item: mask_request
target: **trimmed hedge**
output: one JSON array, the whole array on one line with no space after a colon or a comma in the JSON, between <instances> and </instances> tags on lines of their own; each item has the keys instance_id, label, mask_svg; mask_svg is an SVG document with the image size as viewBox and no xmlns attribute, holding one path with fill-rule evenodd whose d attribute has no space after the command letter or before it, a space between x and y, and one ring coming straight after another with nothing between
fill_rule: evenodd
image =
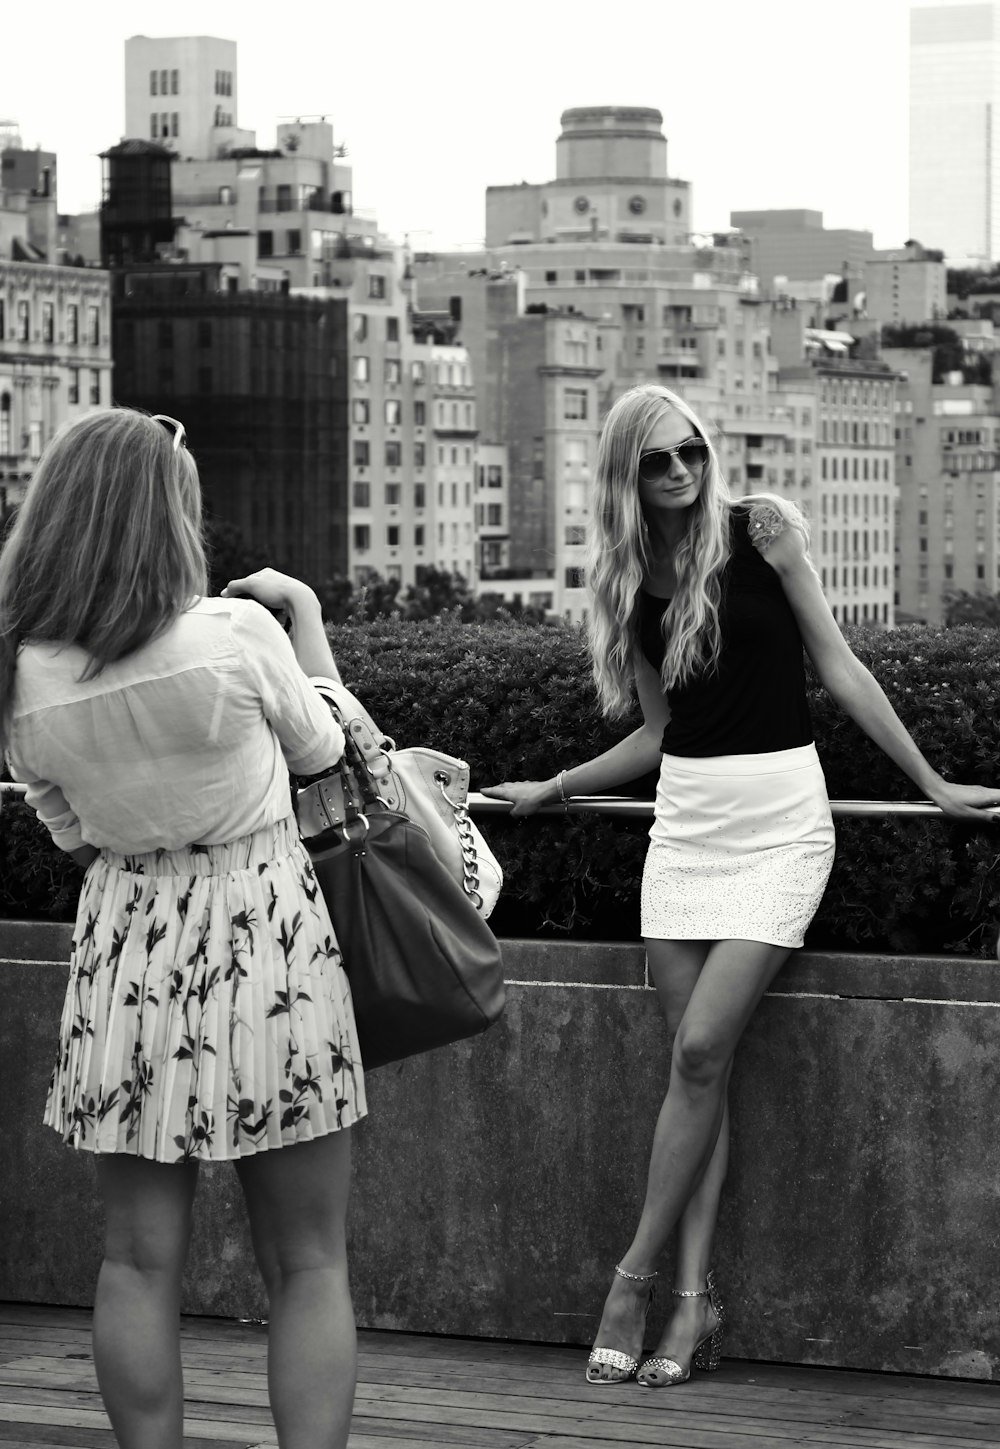
<instances>
[{"instance_id":1,"label":"trimmed hedge","mask_svg":"<svg viewBox=\"0 0 1000 1449\"><path fill-rule=\"evenodd\" d=\"M546 777L609 747L639 720L610 726L598 715L582 633L571 627L540 627L505 621L463 625L448 615L419 623L390 618L333 629L334 651L345 679L398 744L429 744L470 760L474 788L505 779ZM912 953L992 954L1000 908L1000 833L931 819L883 821L867 818L837 821L838 853L831 881L808 938L808 945ZM499 935L566 933L596 939L638 938L638 888L648 825L583 815L514 821L491 815L484 825L506 873L506 887L492 920ZM892 632L845 630L854 650L876 676L920 747L940 772L966 783L1000 783L1000 633L968 627L937 631L911 625ZM16 803L0 815L0 915L71 919L78 878L75 866L54 849L23 803ZM832 799L917 799L916 788L811 681L810 694L817 741ZM655 779L650 777L621 792L651 798Z\"/></svg>"}]
</instances>

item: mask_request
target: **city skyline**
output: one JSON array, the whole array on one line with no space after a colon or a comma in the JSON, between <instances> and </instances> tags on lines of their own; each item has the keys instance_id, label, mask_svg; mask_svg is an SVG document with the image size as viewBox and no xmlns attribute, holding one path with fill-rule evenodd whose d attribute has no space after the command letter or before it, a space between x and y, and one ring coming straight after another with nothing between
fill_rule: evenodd
<instances>
[{"instance_id":1,"label":"city skyline","mask_svg":"<svg viewBox=\"0 0 1000 1449\"><path fill-rule=\"evenodd\" d=\"M256 130L259 146L270 146L278 117L326 113L353 166L356 205L376 212L381 228L424 249L476 244L482 239L485 188L490 185L544 181L553 175L560 114L569 107L597 104L653 105L663 111L670 174L692 182L695 230L725 229L731 210L794 206L823 210L826 225L872 230L877 247L899 246L907 237L907 59L911 0L761 1L755 8L724 0L711 7L642 2L629 8L629 27L582 21L567 5L532 6L513 0L499 13L478 19L473 8L439 0L418 9L390 0L373 19L311 3L297 9L295 27L279 28L237 13L228 5L178 0L165 26L161 9L113 0L104 8L99 34L88 15L62 1L42 12L19 11L5 20L6 51L20 60L0 92L2 118L18 122L24 144L57 152L61 211L79 211L98 203L101 151L122 138L124 122L124 40L131 34L211 34L238 41L240 125ZM55 17L60 44L46 49Z\"/></svg>"}]
</instances>

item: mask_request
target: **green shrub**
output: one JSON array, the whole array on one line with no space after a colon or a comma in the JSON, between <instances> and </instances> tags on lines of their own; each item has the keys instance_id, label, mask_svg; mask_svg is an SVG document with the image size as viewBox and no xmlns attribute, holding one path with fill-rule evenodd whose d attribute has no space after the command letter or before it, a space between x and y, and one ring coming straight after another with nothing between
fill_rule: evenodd
<instances>
[{"instance_id":1,"label":"green shrub","mask_svg":"<svg viewBox=\"0 0 1000 1449\"><path fill-rule=\"evenodd\" d=\"M474 788L508 779L548 777L613 745L639 718L608 726L597 710L583 638L573 627L540 628L502 620L464 625L449 616L415 623L387 617L368 624L340 624L331 632L342 675L398 745L430 744L470 761ZM809 945L853 949L990 954L1000 913L1000 832L921 818L883 821L865 818L838 820L838 855L831 881L808 939ZM566 933L600 939L634 939L639 935L638 887L649 824L575 815L514 821L494 815L481 822L506 872L506 887L493 918L498 934ZM1000 783L1000 656L994 632L967 627L936 631L914 626L887 633L848 629L850 645L876 676L929 761L946 776L967 783ZM0 914L66 917L75 876L20 805L0 815ZM915 799L919 792L812 681L810 695L818 746L833 799ZM649 778L622 792L652 798L653 780Z\"/></svg>"}]
</instances>

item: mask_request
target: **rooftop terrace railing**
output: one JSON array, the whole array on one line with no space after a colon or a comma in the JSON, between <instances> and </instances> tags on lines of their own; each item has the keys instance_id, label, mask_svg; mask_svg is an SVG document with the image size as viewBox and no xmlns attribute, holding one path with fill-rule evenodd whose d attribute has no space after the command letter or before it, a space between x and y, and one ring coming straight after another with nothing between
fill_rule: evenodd
<instances>
[{"instance_id":1,"label":"rooftop terrace railing","mask_svg":"<svg viewBox=\"0 0 1000 1449\"><path fill-rule=\"evenodd\" d=\"M572 797L566 804L554 803L540 807L534 814L548 816L591 813L609 817L643 820L653 820L654 801L611 795ZM834 800L830 801L834 818L861 817L887 818L892 817L945 817L945 812L929 801ZM511 802L494 799L473 791L468 798L470 813L480 816L508 814L512 807ZM25 795L26 785L0 782L0 802L5 792L10 795ZM990 815L1000 817L1000 807L989 811Z\"/></svg>"}]
</instances>

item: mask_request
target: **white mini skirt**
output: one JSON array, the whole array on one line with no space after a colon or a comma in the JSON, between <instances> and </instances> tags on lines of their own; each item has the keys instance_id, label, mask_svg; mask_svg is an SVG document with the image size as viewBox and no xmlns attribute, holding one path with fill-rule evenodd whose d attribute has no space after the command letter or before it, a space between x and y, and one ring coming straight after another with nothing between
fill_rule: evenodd
<instances>
[{"instance_id":1,"label":"white mini skirt","mask_svg":"<svg viewBox=\"0 0 1000 1449\"><path fill-rule=\"evenodd\" d=\"M799 948L824 892L834 858L835 836L824 776L814 744L777 752L697 758L663 755L641 891L641 931L644 938L683 940L743 939Z\"/></svg>"}]
</instances>

